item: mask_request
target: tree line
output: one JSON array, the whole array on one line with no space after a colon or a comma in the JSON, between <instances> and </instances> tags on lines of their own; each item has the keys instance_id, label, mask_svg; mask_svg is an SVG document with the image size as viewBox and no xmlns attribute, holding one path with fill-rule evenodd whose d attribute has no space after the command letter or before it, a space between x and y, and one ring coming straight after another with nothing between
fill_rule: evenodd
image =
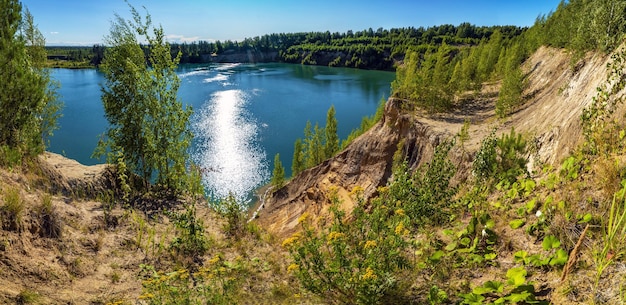
<instances>
[{"instance_id":1,"label":"tree line","mask_svg":"<svg viewBox=\"0 0 626 305\"><path fill-rule=\"evenodd\" d=\"M477 26L466 22L456 26L451 24L429 27L414 27L386 29L380 28L375 31L371 28L363 31L329 32L274 33L236 41L229 40L212 42L202 41L187 43L170 43L172 55L181 54L180 63L204 63L211 62L213 56L233 53L250 52L276 52L275 60L280 62L349 67L384 70L393 70L396 62L401 61L405 53L410 49L426 51L430 46L443 43L454 45L476 45L483 39L488 38L497 31L507 38L519 36L525 29L515 26ZM88 60L91 64L97 66L102 62L105 46L95 45L91 47L48 47L48 53L64 55L70 61ZM150 48L143 46L146 52Z\"/></svg>"}]
</instances>

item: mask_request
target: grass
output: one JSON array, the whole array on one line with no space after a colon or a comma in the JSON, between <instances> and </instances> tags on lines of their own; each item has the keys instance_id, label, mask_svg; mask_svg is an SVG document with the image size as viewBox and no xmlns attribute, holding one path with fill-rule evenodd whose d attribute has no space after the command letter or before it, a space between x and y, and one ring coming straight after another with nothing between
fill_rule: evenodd
<instances>
[{"instance_id":1,"label":"grass","mask_svg":"<svg viewBox=\"0 0 626 305\"><path fill-rule=\"evenodd\" d=\"M34 211L40 227L40 234L42 237L55 238L60 238L62 235L62 219L52 203L52 197L48 194L44 194L41 204L35 207Z\"/></svg>"},{"instance_id":2,"label":"grass","mask_svg":"<svg viewBox=\"0 0 626 305\"><path fill-rule=\"evenodd\" d=\"M615 261L621 259L626 253L626 195L626 180L623 184L622 190L615 194L610 206L606 220L603 227L602 241L600 244L602 248L596 252L594 259L596 264L596 278L595 285L597 289L600 279L606 268Z\"/></svg>"},{"instance_id":3,"label":"grass","mask_svg":"<svg viewBox=\"0 0 626 305\"><path fill-rule=\"evenodd\" d=\"M41 298L41 295L37 292L29 289L25 289L20 292L17 296L16 301L17 304L34 304L38 303Z\"/></svg>"},{"instance_id":4,"label":"grass","mask_svg":"<svg viewBox=\"0 0 626 305\"><path fill-rule=\"evenodd\" d=\"M23 216L25 208L25 204L23 199L20 194L19 190L15 188L10 188L5 191L4 198L4 205L2 206L3 222L3 227L5 230L16 231L20 232L23 228Z\"/></svg>"}]
</instances>

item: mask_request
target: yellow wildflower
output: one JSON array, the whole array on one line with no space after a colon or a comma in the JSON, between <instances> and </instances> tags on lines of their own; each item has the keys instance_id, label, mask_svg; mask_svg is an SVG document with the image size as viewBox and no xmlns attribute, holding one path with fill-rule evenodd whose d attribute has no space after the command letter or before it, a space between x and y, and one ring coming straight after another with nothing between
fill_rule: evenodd
<instances>
[{"instance_id":1,"label":"yellow wildflower","mask_svg":"<svg viewBox=\"0 0 626 305\"><path fill-rule=\"evenodd\" d=\"M368 266L365 272L362 276L362 280L373 280L377 278L377 277L373 270L369 267Z\"/></svg>"},{"instance_id":2,"label":"yellow wildflower","mask_svg":"<svg viewBox=\"0 0 626 305\"><path fill-rule=\"evenodd\" d=\"M216 256L209 260L208 263L212 265L213 264L215 264L219 262L220 260L220 259L219 255L216 255Z\"/></svg>"},{"instance_id":3,"label":"yellow wildflower","mask_svg":"<svg viewBox=\"0 0 626 305\"><path fill-rule=\"evenodd\" d=\"M364 189L360 186L356 185L358 186L353 187L353 188L350 193L350 196L355 196L361 195L364 191Z\"/></svg>"},{"instance_id":4,"label":"yellow wildflower","mask_svg":"<svg viewBox=\"0 0 626 305\"><path fill-rule=\"evenodd\" d=\"M341 238L346 234L339 232L332 231L334 232L330 232L327 237L327 240L329 243L337 240Z\"/></svg>"},{"instance_id":5,"label":"yellow wildflower","mask_svg":"<svg viewBox=\"0 0 626 305\"><path fill-rule=\"evenodd\" d=\"M154 298L154 295L151 293L145 293L141 295L137 298L144 300L142 299L149 299Z\"/></svg>"},{"instance_id":6,"label":"yellow wildflower","mask_svg":"<svg viewBox=\"0 0 626 305\"><path fill-rule=\"evenodd\" d=\"M295 234L290 237L285 239L282 244L282 247L285 248L289 248L293 244L299 239L299 235L297 234Z\"/></svg>"},{"instance_id":7,"label":"yellow wildflower","mask_svg":"<svg viewBox=\"0 0 626 305\"><path fill-rule=\"evenodd\" d=\"M289 265L287 269L290 272L292 272L298 269L300 267L297 264L293 263Z\"/></svg>"},{"instance_id":8,"label":"yellow wildflower","mask_svg":"<svg viewBox=\"0 0 626 305\"><path fill-rule=\"evenodd\" d=\"M403 234L405 230L404 225L401 221L396 227L394 231L396 235L403 235Z\"/></svg>"},{"instance_id":9,"label":"yellow wildflower","mask_svg":"<svg viewBox=\"0 0 626 305\"><path fill-rule=\"evenodd\" d=\"M405 212L404 209L400 208L396 210L395 213L397 215L401 216L405 216Z\"/></svg>"},{"instance_id":10,"label":"yellow wildflower","mask_svg":"<svg viewBox=\"0 0 626 305\"><path fill-rule=\"evenodd\" d=\"M310 215L308 212L304 212L298 219L298 223L300 224L306 222Z\"/></svg>"},{"instance_id":11,"label":"yellow wildflower","mask_svg":"<svg viewBox=\"0 0 626 305\"><path fill-rule=\"evenodd\" d=\"M365 249L373 248L377 246L377 242L374 240L370 240L366 241L366 242L364 246L364 250Z\"/></svg>"}]
</instances>

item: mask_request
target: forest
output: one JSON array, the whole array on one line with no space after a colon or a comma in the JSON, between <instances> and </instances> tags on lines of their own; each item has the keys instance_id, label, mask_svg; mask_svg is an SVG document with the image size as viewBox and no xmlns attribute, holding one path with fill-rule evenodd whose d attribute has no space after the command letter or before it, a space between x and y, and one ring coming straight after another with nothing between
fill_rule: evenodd
<instances>
[{"instance_id":1,"label":"forest","mask_svg":"<svg viewBox=\"0 0 626 305\"><path fill-rule=\"evenodd\" d=\"M202 41L179 44L171 43L172 54L181 53L180 63L207 63L212 61L212 56L226 54L253 52L275 53L275 61L291 63L313 64L368 69L393 70L396 63L402 60L407 50L412 49L422 53L434 46L443 43L454 45L477 45L483 39L488 39L496 30L507 39L520 35L525 29L514 26L477 26L467 23L457 25L444 25L425 28L410 28L366 30L342 33L318 32L269 34L258 37L248 38L241 41L218 41L212 42ZM105 46L95 45L91 47L47 47L48 55L52 65L66 61L84 66L98 66L103 59Z\"/></svg>"}]
</instances>

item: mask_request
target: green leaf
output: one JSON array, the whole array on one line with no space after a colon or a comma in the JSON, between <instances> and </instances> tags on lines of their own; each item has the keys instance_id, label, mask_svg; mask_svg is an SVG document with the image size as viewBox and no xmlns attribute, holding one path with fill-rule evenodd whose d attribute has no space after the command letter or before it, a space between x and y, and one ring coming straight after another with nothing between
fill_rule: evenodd
<instances>
[{"instance_id":1,"label":"green leaf","mask_svg":"<svg viewBox=\"0 0 626 305\"><path fill-rule=\"evenodd\" d=\"M547 236L546 236L543 241L542 244L543 249L547 251L548 250L555 249L559 247L560 247L561 243L555 236L551 235Z\"/></svg>"},{"instance_id":2,"label":"green leaf","mask_svg":"<svg viewBox=\"0 0 626 305\"><path fill-rule=\"evenodd\" d=\"M455 250L458 244L457 243L457 242L452 241L454 242L452 242L445 247L446 252L447 251L451 251Z\"/></svg>"},{"instance_id":3,"label":"green leaf","mask_svg":"<svg viewBox=\"0 0 626 305\"><path fill-rule=\"evenodd\" d=\"M521 291L523 292L516 293L512 293L508 296L504 298L507 300L512 304L516 304L527 300L533 295L526 291Z\"/></svg>"},{"instance_id":4,"label":"green leaf","mask_svg":"<svg viewBox=\"0 0 626 305\"><path fill-rule=\"evenodd\" d=\"M460 240L460 244L464 246L464 247L468 247L470 245L471 241L471 239L467 237L465 237Z\"/></svg>"},{"instance_id":5,"label":"green leaf","mask_svg":"<svg viewBox=\"0 0 626 305\"><path fill-rule=\"evenodd\" d=\"M523 285L526 281L526 277L527 273L526 269L522 266L518 267L515 267L508 270L506 275L508 280L507 282L512 285L517 287L518 286Z\"/></svg>"},{"instance_id":6,"label":"green leaf","mask_svg":"<svg viewBox=\"0 0 626 305\"><path fill-rule=\"evenodd\" d=\"M488 281L483 284L484 287L491 289L492 292L502 293L504 289L504 285L502 282L498 281Z\"/></svg>"},{"instance_id":7,"label":"green leaf","mask_svg":"<svg viewBox=\"0 0 626 305\"><path fill-rule=\"evenodd\" d=\"M526 210L526 212L529 214L533 213L533 212L536 207L536 199L534 199L525 204Z\"/></svg>"},{"instance_id":8,"label":"green leaf","mask_svg":"<svg viewBox=\"0 0 626 305\"><path fill-rule=\"evenodd\" d=\"M552 266L562 266L566 264L567 262L569 257L567 252L566 251L562 249L558 249L554 256L552 258L549 263Z\"/></svg>"},{"instance_id":9,"label":"green leaf","mask_svg":"<svg viewBox=\"0 0 626 305\"><path fill-rule=\"evenodd\" d=\"M516 229L521 227L525 225L525 219L518 219L514 220L511 220L509 224L512 229Z\"/></svg>"},{"instance_id":10,"label":"green leaf","mask_svg":"<svg viewBox=\"0 0 626 305\"><path fill-rule=\"evenodd\" d=\"M497 254L495 253L486 253L488 254L484 254L484 258L489 261L494 260L497 256Z\"/></svg>"},{"instance_id":11,"label":"green leaf","mask_svg":"<svg viewBox=\"0 0 626 305\"><path fill-rule=\"evenodd\" d=\"M592 219L592 214L590 213L586 213L588 214L583 215L580 217L579 218L579 223L587 223L591 221Z\"/></svg>"},{"instance_id":12,"label":"green leaf","mask_svg":"<svg viewBox=\"0 0 626 305\"><path fill-rule=\"evenodd\" d=\"M439 250L435 252L428 258L433 262L439 262L441 259L445 254L445 252L441 250Z\"/></svg>"},{"instance_id":13,"label":"green leaf","mask_svg":"<svg viewBox=\"0 0 626 305\"><path fill-rule=\"evenodd\" d=\"M522 250L518 251L514 254L514 261L518 263L527 263L526 261L528 254L526 251Z\"/></svg>"},{"instance_id":14,"label":"green leaf","mask_svg":"<svg viewBox=\"0 0 626 305\"><path fill-rule=\"evenodd\" d=\"M461 296L464 300L463 301L464 304L475 305L480 305L484 304L485 297L484 297L481 295L476 294L472 293L467 293L469 294L461 294Z\"/></svg>"}]
</instances>

